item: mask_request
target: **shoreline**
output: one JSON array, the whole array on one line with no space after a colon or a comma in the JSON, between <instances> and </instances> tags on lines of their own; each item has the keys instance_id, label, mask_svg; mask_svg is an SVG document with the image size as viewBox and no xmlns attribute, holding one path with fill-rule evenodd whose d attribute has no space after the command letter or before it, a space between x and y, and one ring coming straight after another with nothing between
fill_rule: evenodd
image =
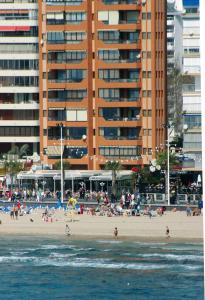
<instances>
[{"instance_id":1,"label":"shoreline","mask_svg":"<svg viewBox=\"0 0 205 300\"><path fill-rule=\"evenodd\" d=\"M44 238L48 239L61 240L63 239L67 241L86 241L84 240L91 241L100 241L129 242L144 242L152 244L157 243L167 243L165 244L172 243L190 243L203 244L203 238L191 238L193 237L188 238L170 237L168 240L166 237L160 236L156 237L140 236L120 236L116 239L113 235L79 235L71 234L70 236L66 236L66 234L46 233L17 233L0 232L0 238L3 237L8 238L12 237L19 238L33 238L34 236L37 238Z\"/></svg>"}]
</instances>

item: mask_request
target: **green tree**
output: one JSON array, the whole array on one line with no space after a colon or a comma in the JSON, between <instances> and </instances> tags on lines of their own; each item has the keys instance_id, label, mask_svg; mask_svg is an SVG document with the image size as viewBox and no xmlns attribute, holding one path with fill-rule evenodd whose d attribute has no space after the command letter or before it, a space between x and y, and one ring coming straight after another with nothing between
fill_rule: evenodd
<instances>
[{"instance_id":1,"label":"green tree","mask_svg":"<svg viewBox=\"0 0 205 300\"><path fill-rule=\"evenodd\" d=\"M151 172L150 171L149 166L145 166L145 167L141 169L139 176L140 179L139 180L140 184L155 184L153 185L159 184L162 180L163 177L160 171L156 171L153 177L153 173Z\"/></svg>"},{"instance_id":2,"label":"green tree","mask_svg":"<svg viewBox=\"0 0 205 300\"><path fill-rule=\"evenodd\" d=\"M183 109L183 101L182 92L183 80L183 76L179 68L180 67L175 66L168 74L167 79L167 87L168 107L168 119L171 120L174 127L175 133L181 133L182 131L182 125L183 117L182 119L183 113L182 115Z\"/></svg>"},{"instance_id":3,"label":"green tree","mask_svg":"<svg viewBox=\"0 0 205 300\"><path fill-rule=\"evenodd\" d=\"M160 152L157 157L157 164L161 166L162 169L166 169L167 167L167 151L162 151L164 152ZM169 164L171 169L175 166L179 166L180 163L175 153L170 153L169 156Z\"/></svg>"},{"instance_id":4,"label":"green tree","mask_svg":"<svg viewBox=\"0 0 205 300\"><path fill-rule=\"evenodd\" d=\"M116 188L117 172L122 169L122 166L120 162L118 161L110 161L106 162L106 163L104 167L105 170L111 170L112 172L112 192L116 197L117 192Z\"/></svg>"},{"instance_id":5,"label":"green tree","mask_svg":"<svg viewBox=\"0 0 205 300\"><path fill-rule=\"evenodd\" d=\"M56 170L60 170L61 168L61 160L59 160L55 162L53 166L53 169ZM67 161L63 161L63 170L69 170L70 168L71 167L69 162Z\"/></svg>"}]
</instances>

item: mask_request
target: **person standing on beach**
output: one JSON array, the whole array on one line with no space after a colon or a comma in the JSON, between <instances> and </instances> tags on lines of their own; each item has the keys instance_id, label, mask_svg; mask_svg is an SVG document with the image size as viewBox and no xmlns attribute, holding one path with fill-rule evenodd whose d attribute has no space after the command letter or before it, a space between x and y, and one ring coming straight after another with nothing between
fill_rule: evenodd
<instances>
[{"instance_id":1,"label":"person standing on beach","mask_svg":"<svg viewBox=\"0 0 205 300\"><path fill-rule=\"evenodd\" d=\"M117 227L115 227L114 232L114 237L117 238L118 238L118 231Z\"/></svg>"},{"instance_id":2,"label":"person standing on beach","mask_svg":"<svg viewBox=\"0 0 205 300\"><path fill-rule=\"evenodd\" d=\"M166 226L166 238L170 238L170 232L168 226Z\"/></svg>"},{"instance_id":3,"label":"person standing on beach","mask_svg":"<svg viewBox=\"0 0 205 300\"><path fill-rule=\"evenodd\" d=\"M65 233L68 237L69 236L71 235L70 229L68 225L69 224L66 224Z\"/></svg>"}]
</instances>

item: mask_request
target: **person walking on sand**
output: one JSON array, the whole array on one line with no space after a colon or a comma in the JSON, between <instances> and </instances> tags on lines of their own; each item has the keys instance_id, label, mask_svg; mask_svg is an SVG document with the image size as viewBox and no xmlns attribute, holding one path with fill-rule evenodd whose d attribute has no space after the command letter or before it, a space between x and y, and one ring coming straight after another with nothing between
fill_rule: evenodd
<instances>
[{"instance_id":1,"label":"person walking on sand","mask_svg":"<svg viewBox=\"0 0 205 300\"><path fill-rule=\"evenodd\" d=\"M170 238L170 232L168 226L166 226L166 238Z\"/></svg>"},{"instance_id":2,"label":"person walking on sand","mask_svg":"<svg viewBox=\"0 0 205 300\"><path fill-rule=\"evenodd\" d=\"M114 237L117 238L118 238L118 231L117 227L115 227L114 232Z\"/></svg>"},{"instance_id":3,"label":"person walking on sand","mask_svg":"<svg viewBox=\"0 0 205 300\"><path fill-rule=\"evenodd\" d=\"M70 229L68 225L69 224L66 224L65 233L68 237L69 236L71 235Z\"/></svg>"}]
</instances>

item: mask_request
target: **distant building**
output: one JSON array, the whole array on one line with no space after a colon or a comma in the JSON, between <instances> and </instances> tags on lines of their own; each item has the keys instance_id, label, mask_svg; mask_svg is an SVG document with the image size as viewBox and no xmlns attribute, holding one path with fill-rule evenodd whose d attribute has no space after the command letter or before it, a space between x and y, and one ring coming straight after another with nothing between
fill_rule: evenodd
<instances>
[{"instance_id":1,"label":"distant building","mask_svg":"<svg viewBox=\"0 0 205 300\"><path fill-rule=\"evenodd\" d=\"M201 86L200 63L200 22L199 5L199 1L195 0L184 0L183 3L184 7L183 22L183 71L184 75L183 94L184 127L184 138L183 147L185 155L190 158L193 162L192 167L193 170L202 170L202 163L201 159L202 155L202 143L201 120Z\"/></svg>"},{"instance_id":2,"label":"distant building","mask_svg":"<svg viewBox=\"0 0 205 300\"><path fill-rule=\"evenodd\" d=\"M183 11L183 5L182 0L167 0L167 69L168 73L173 70L174 67L178 67L181 71L182 70L183 62L183 21L182 17Z\"/></svg>"},{"instance_id":3,"label":"distant building","mask_svg":"<svg viewBox=\"0 0 205 300\"><path fill-rule=\"evenodd\" d=\"M36 0L29 0L25 1L15 0L9 1L0 1L0 90L0 153L7 153L12 147L16 146L20 147L25 144L30 145L30 154L37 153L39 146L39 110L38 65L38 4Z\"/></svg>"}]
</instances>

